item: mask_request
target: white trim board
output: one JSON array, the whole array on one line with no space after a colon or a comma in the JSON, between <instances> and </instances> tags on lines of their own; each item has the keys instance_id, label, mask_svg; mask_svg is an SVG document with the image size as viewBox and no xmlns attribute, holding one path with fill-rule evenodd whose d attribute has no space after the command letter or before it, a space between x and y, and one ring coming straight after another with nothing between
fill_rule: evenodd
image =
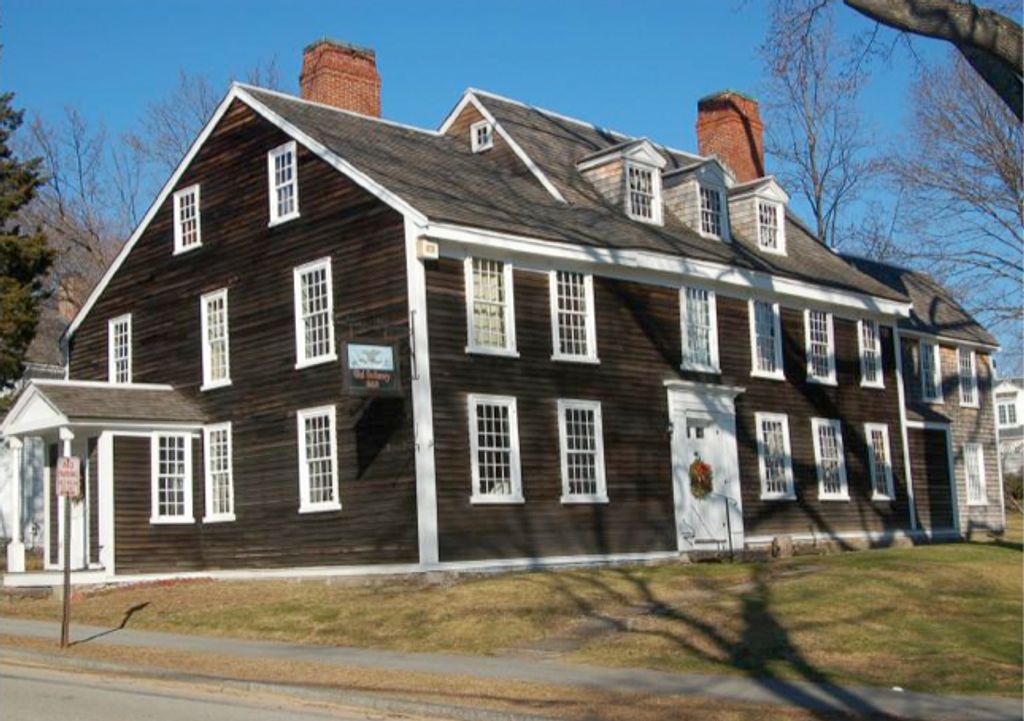
<instances>
[{"instance_id":1,"label":"white trim board","mask_svg":"<svg viewBox=\"0 0 1024 721\"><path fill-rule=\"evenodd\" d=\"M924 332L916 330L901 328L900 334L909 338L929 341L936 344L979 350L988 353L997 352L1001 349L1001 345L993 345L980 342L962 339L958 339L943 335Z\"/></svg>"}]
</instances>

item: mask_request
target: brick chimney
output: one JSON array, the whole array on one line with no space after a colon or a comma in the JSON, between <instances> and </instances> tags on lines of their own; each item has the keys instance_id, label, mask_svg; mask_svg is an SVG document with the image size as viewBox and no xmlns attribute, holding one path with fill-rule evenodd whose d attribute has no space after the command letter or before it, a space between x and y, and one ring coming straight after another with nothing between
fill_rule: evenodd
<instances>
[{"instance_id":1,"label":"brick chimney","mask_svg":"<svg viewBox=\"0 0 1024 721\"><path fill-rule=\"evenodd\" d=\"M703 98L698 101L698 116L696 126L699 151L702 155L716 154L734 173L738 182L744 182L764 176L763 124L760 118L757 100L734 91L727 90Z\"/></svg>"},{"instance_id":2,"label":"brick chimney","mask_svg":"<svg viewBox=\"0 0 1024 721\"><path fill-rule=\"evenodd\" d=\"M377 70L374 51L325 38L308 45L304 50L303 65L300 77L301 98L326 104L370 116L379 117L381 113L380 97L381 81Z\"/></svg>"}]
</instances>

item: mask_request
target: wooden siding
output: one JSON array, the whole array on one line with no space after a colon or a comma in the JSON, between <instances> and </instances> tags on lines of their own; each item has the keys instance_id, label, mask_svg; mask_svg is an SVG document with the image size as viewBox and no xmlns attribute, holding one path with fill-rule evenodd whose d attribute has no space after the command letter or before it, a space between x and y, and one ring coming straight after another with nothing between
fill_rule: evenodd
<instances>
[{"instance_id":1,"label":"wooden siding","mask_svg":"<svg viewBox=\"0 0 1024 721\"><path fill-rule=\"evenodd\" d=\"M954 524L949 476L948 456L945 431L939 430L909 428L908 433L908 441L913 485L918 523L921 528L929 531L953 528Z\"/></svg>"},{"instance_id":2,"label":"wooden siding","mask_svg":"<svg viewBox=\"0 0 1024 721\"><path fill-rule=\"evenodd\" d=\"M814 531L818 533L906 528L908 520L891 329L882 327L886 390L860 389L856 322L836 318L839 387L829 388L805 384L803 312L783 309L787 382L751 378L747 301L721 296L717 300L722 377L679 372L681 340L677 289L598 278L594 281L599 366L552 362L548 274L517 268L514 274L519 359L467 355L463 265L458 260L444 259L428 267L427 281L436 445L441 560L675 549L666 380L682 378L740 385L748 389L737 400L739 457L746 529L749 535ZM467 394L477 392L517 397L525 504L518 506L481 506L469 504L472 483L468 443ZM558 501L561 490L556 404L559 397L602 401L608 506L564 506ZM753 415L761 410L789 414L798 500L761 502ZM851 496L850 502L818 502L810 419L815 416L842 419ZM892 503L872 503L863 431L865 421L889 424L897 497Z\"/></svg>"},{"instance_id":3,"label":"wooden siding","mask_svg":"<svg viewBox=\"0 0 1024 721\"><path fill-rule=\"evenodd\" d=\"M493 147L479 153L480 157L488 159L503 169L518 174L526 174L530 172L528 168L511 147L499 133L495 132L492 134L493 140ZM449 127L445 134L452 137L463 139L467 146L471 148L471 140L470 131L471 125L485 119L476 107L472 105L467 105Z\"/></svg>"},{"instance_id":4,"label":"wooden siding","mask_svg":"<svg viewBox=\"0 0 1024 721\"><path fill-rule=\"evenodd\" d=\"M158 570L171 557L177 565L212 568L409 562L417 560L414 462L408 358L408 321L403 218L302 147L298 148L299 218L268 228L267 152L290 139L239 102L230 108L177 185L201 184L202 248L173 256L172 203L169 197L75 335L71 353L71 378L106 379L107 319L132 312L134 382L170 383L192 396L212 422L232 421L236 522L201 524L202 465L193 468L198 519L194 525L135 531L122 546L122 524L149 524L149 494L121 488L149 487L148 454L140 461L138 443L119 437L115 450L115 501L118 511L116 550L119 571ZM398 343L405 396L392 399L364 400L345 395L340 361L296 370L293 300L293 267L327 256L332 258L335 325L338 355L346 339L382 339ZM341 511L299 515L296 410L336 403ZM201 392L200 295L227 287L232 385Z\"/></svg>"}]
</instances>

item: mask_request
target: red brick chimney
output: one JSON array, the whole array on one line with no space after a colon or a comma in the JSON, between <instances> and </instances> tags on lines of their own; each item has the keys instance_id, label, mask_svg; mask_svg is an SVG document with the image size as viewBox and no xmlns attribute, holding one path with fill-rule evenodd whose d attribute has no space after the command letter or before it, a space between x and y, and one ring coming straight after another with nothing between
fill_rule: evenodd
<instances>
[{"instance_id":1,"label":"red brick chimney","mask_svg":"<svg viewBox=\"0 0 1024 721\"><path fill-rule=\"evenodd\" d=\"M698 116L696 126L699 150L702 155L717 154L721 160L729 166L740 183L764 176L763 124L760 118L757 101L740 93L726 90L703 98L698 101Z\"/></svg>"},{"instance_id":2,"label":"red brick chimney","mask_svg":"<svg viewBox=\"0 0 1024 721\"><path fill-rule=\"evenodd\" d=\"M376 117L381 115L380 95L381 81L376 66L374 51L325 38L308 45L304 50L303 65L300 76L301 98Z\"/></svg>"}]
</instances>

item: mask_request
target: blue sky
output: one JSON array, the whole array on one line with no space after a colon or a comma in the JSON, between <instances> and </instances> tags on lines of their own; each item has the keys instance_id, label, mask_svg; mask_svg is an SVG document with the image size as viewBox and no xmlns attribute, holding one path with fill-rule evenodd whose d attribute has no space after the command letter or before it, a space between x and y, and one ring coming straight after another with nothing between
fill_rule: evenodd
<instances>
[{"instance_id":1,"label":"blue sky","mask_svg":"<svg viewBox=\"0 0 1024 721\"><path fill-rule=\"evenodd\" d=\"M548 0L544 2L423 2L182 0L170 2L7 0L0 16L2 87L17 93L17 105L52 118L70 103L115 134L132 126L149 103L166 95L175 84L179 69L207 75L217 83L244 73L257 62L276 58L284 91L296 91L302 48L312 40L325 35L376 48L382 79L384 116L416 125L435 127L465 87L476 86L674 146L697 150L693 131L697 98L727 87L758 94L763 73L756 49L765 34L768 4L757 0L634 2ZM891 69L876 63L865 98L865 112L883 140L900 130L907 74L914 61L899 52ZM851 32L870 26L849 10L840 9L841 27ZM926 58L942 52L937 43L919 42L916 49Z\"/></svg>"}]
</instances>

